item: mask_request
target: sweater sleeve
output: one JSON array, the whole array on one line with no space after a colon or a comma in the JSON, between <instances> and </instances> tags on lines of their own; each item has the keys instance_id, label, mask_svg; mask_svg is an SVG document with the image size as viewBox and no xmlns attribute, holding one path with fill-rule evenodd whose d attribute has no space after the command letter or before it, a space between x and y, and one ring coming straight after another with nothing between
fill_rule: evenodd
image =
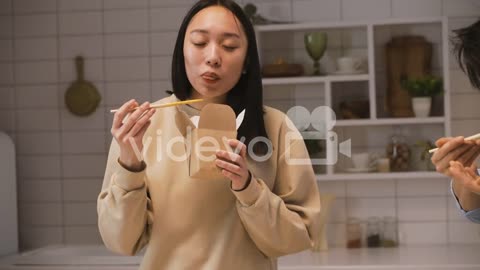
<instances>
[{"instance_id":1,"label":"sweater sleeve","mask_svg":"<svg viewBox=\"0 0 480 270\"><path fill-rule=\"evenodd\" d=\"M475 209L468 211L464 210L460 203L460 202L454 191L453 186L453 180L451 180L450 185L450 189L453 196L455 200L457 208L461 211L466 218L475 223L480 223L480 208Z\"/></svg>"},{"instance_id":2,"label":"sweater sleeve","mask_svg":"<svg viewBox=\"0 0 480 270\"><path fill-rule=\"evenodd\" d=\"M320 200L316 180L306 147L298 132L295 140L287 146L289 151L282 151L277 164L277 174L274 187L271 191L263 180L253 176L250 185L244 190L240 192L234 192L237 198L237 210L244 226L249 235L259 249L268 257L277 257L311 248L314 242L314 237L318 237L318 229L320 209ZM305 164L289 164L288 159L293 157L297 159L303 159Z\"/></svg>"},{"instance_id":3,"label":"sweater sleeve","mask_svg":"<svg viewBox=\"0 0 480 270\"><path fill-rule=\"evenodd\" d=\"M109 153L102 188L97 201L98 223L100 234L107 248L115 252L126 255L134 255L146 245L149 239L153 213L151 207L151 202L149 197L145 180L145 170L138 172L132 172L125 169L118 163L119 151L118 145L113 138Z\"/></svg>"}]
</instances>

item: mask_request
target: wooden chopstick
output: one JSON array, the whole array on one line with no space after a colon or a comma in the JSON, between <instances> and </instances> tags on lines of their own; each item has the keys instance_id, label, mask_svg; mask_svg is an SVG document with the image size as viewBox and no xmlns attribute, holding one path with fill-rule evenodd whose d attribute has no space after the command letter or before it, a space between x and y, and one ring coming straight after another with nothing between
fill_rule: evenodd
<instances>
[{"instance_id":1,"label":"wooden chopstick","mask_svg":"<svg viewBox=\"0 0 480 270\"><path fill-rule=\"evenodd\" d=\"M153 105L152 105L148 108L156 108L154 109L169 107L178 105L189 104L193 103L200 102L204 101L204 99L191 99L193 100L188 100L175 102L163 104ZM113 109L109 111L112 113L118 112L117 111L120 109ZM132 110L135 110L139 108L140 107L136 107Z\"/></svg>"},{"instance_id":2,"label":"wooden chopstick","mask_svg":"<svg viewBox=\"0 0 480 270\"><path fill-rule=\"evenodd\" d=\"M480 133L473 135L466 138L464 139L467 140L475 140L480 139ZM433 148L435 149L431 149L430 148L429 153L433 153L437 151L439 149L437 148Z\"/></svg>"}]
</instances>

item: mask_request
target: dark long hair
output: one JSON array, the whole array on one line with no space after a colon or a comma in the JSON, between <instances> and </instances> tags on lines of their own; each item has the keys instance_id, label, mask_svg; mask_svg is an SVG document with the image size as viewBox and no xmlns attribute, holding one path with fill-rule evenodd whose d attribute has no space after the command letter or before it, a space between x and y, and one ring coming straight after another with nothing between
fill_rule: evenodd
<instances>
[{"instance_id":1,"label":"dark long hair","mask_svg":"<svg viewBox=\"0 0 480 270\"><path fill-rule=\"evenodd\" d=\"M454 51L458 62L461 68L468 76L471 83L475 88L480 89L480 20L471 25L460 29L454 30L455 36L451 39L454 46Z\"/></svg>"},{"instance_id":2,"label":"dark long hair","mask_svg":"<svg viewBox=\"0 0 480 270\"><path fill-rule=\"evenodd\" d=\"M182 23L179 30L173 54L171 76L174 95L181 100L185 100L190 97L192 90L192 86L187 77L185 66L183 50L185 37L187 28L191 20L197 13L205 8L216 5L221 6L231 11L241 23L245 31L248 42L247 54L244 67L245 71L242 75L237 83L227 94L227 104L232 107L237 116L245 108L244 120L238 131L237 138L245 137L245 145L249 143L256 137L261 136L268 138L265 128L263 114L263 91L260 68L260 63L258 54L254 29L250 21L244 13L241 7L231 0L200 0L189 10ZM256 143L254 150L255 153L266 153L266 145Z\"/></svg>"}]
</instances>

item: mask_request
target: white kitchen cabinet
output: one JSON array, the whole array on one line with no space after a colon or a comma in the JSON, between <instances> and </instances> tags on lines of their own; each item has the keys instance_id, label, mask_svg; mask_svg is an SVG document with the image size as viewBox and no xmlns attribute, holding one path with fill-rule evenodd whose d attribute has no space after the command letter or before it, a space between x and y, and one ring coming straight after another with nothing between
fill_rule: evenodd
<instances>
[{"instance_id":1,"label":"white kitchen cabinet","mask_svg":"<svg viewBox=\"0 0 480 270\"><path fill-rule=\"evenodd\" d=\"M336 137L334 144L328 143L322 161L331 165L325 166L325 172L316 174L318 180L331 180L413 179L425 179L443 177L432 171L414 171L383 173L346 173L345 168L350 167L350 159L338 151L342 142L345 150L350 140L352 152L368 151L383 154L392 134L399 134L405 136L410 146L419 140L429 140L434 142L437 138L450 135L450 95L448 25L447 17L435 18L389 19L378 21L346 22L330 22L279 24L256 26L259 53L262 65L274 63L280 57L287 62L302 64L305 68L307 74L311 74L313 64L304 47L303 37L306 32L317 31L327 32L328 38L327 49L320 62L321 68L325 75L275 78L263 78L265 103L286 112L293 106L304 106L311 112L319 106L327 106L333 109L337 116L333 131ZM443 95L434 99L432 116L424 118L389 118L384 108L384 99L386 94L385 45L392 37L405 34L424 36L433 45L432 60L432 73L442 78L444 89ZM339 119L339 101L364 99L369 101L369 117L364 119L355 119L345 120ZM365 74L335 75L336 59L341 56L363 57Z\"/></svg>"}]
</instances>

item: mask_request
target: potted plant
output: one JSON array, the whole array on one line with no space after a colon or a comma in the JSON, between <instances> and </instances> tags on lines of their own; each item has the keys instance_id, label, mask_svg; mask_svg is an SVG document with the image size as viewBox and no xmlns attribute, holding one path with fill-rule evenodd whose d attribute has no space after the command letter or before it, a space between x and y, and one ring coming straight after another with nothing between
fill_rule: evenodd
<instances>
[{"instance_id":1,"label":"potted plant","mask_svg":"<svg viewBox=\"0 0 480 270\"><path fill-rule=\"evenodd\" d=\"M440 78L429 75L423 77L410 79L411 78L406 78L401 80L401 84L404 89L408 91L408 92L412 98L412 103L414 112L416 117L429 117L432 101L432 97L438 94L442 93L442 81Z\"/></svg>"}]
</instances>

